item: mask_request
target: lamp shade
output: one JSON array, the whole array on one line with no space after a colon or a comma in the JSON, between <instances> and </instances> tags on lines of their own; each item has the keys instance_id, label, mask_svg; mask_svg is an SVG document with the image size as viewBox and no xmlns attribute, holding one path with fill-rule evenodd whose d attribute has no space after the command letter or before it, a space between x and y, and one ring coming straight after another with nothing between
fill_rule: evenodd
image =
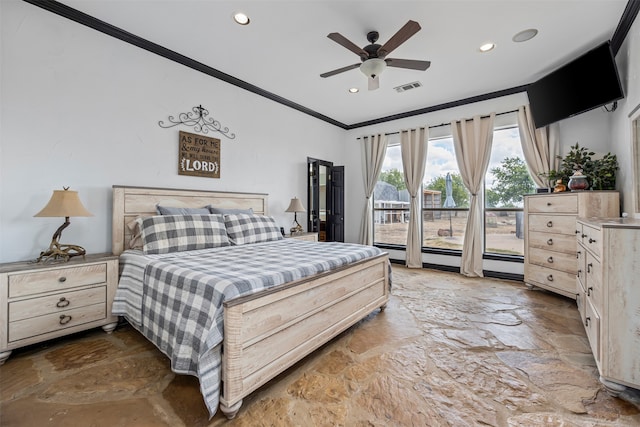
<instances>
[{"instance_id":1,"label":"lamp shade","mask_svg":"<svg viewBox=\"0 0 640 427\"><path fill-rule=\"evenodd\" d=\"M387 65L383 59L377 58L373 58L365 61L360 65L360 71L364 74L369 78L374 78L379 75L383 72Z\"/></svg>"},{"instance_id":2,"label":"lamp shade","mask_svg":"<svg viewBox=\"0 0 640 427\"><path fill-rule=\"evenodd\" d=\"M290 204L286 210L285 212L306 212L306 211L299 198L295 197L291 199Z\"/></svg>"},{"instance_id":3,"label":"lamp shade","mask_svg":"<svg viewBox=\"0 0 640 427\"><path fill-rule=\"evenodd\" d=\"M34 217L66 217L93 216L82 204L78 196L77 191L66 190L54 190L52 197L47 204L41 211L34 215Z\"/></svg>"}]
</instances>

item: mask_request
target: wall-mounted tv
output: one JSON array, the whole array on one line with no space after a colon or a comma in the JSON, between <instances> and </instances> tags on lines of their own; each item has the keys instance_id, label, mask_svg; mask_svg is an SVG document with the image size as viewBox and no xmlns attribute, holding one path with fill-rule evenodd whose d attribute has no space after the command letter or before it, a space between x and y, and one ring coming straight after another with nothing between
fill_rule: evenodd
<instances>
[{"instance_id":1,"label":"wall-mounted tv","mask_svg":"<svg viewBox=\"0 0 640 427\"><path fill-rule=\"evenodd\" d=\"M624 97L623 92L614 57L610 47L610 43L606 42L556 70L535 82L528 85L527 90L531 113L537 129L558 121L587 111L615 101Z\"/></svg>"}]
</instances>

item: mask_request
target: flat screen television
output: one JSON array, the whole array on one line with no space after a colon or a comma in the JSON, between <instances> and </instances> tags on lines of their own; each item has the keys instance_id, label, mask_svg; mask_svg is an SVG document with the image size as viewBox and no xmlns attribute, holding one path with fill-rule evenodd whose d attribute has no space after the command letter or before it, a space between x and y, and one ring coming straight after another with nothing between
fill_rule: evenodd
<instances>
[{"instance_id":1,"label":"flat screen television","mask_svg":"<svg viewBox=\"0 0 640 427\"><path fill-rule=\"evenodd\" d=\"M554 71L535 82L528 85L527 90L531 112L536 128L542 127L566 118L570 117L618 100L624 97L623 92L614 57L608 41Z\"/></svg>"}]
</instances>

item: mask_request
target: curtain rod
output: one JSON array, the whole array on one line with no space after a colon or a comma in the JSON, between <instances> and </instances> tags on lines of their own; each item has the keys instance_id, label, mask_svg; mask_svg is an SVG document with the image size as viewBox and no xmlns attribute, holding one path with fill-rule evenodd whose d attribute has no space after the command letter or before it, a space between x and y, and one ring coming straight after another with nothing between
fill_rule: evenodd
<instances>
[{"instance_id":1,"label":"curtain rod","mask_svg":"<svg viewBox=\"0 0 640 427\"><path fill-rule=\"evenodd\" d=\"M441 127L448 126L451 124L449 123L442 123L438 125L428 126L428 129L431 129ZM516 110L512 110L499 113L496 113L496 116L518 112L517 108ZM386 136L401 134L399 133L401 132L397 131L395 132L390 132L383 134ZM486 118L490 116L486 115L485 116L481 116L481 118ZM359 140L363 138L362 137L358 137L355 139Z\"/></svg>"}]
</instances>

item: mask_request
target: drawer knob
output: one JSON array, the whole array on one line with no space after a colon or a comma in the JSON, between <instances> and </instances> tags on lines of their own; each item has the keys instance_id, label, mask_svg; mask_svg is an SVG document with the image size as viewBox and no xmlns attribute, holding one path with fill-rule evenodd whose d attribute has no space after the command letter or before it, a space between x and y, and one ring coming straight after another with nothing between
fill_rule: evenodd
<instances>
[{"instance_id":1,"label":"drawer knob","mask_svg":"<svg viewBox=\"0 0 640 427\"><path fill-rule=\"evenodd\" d=\"M68 306L70 303L71 302L64 297L61 297L57 303L56 302L56 307L61 308Z\"/></svg>"},{"instance_id":2,"label":"drawer knob","mask_svg":"<svg viewBox=\"0 0 640 427\"><path fill-rule=\"evenodd\" d=\"M577 272L577 277L580 278L581 270L582 269L578 269Z\"/></svg>"},{"instance_id":3,"label":"drawer knob","mask_svg":"<svg viewBox=\"0 0 640 427\"><path fill-rule=\"evenodd\" d=\"M553 245L553 240L551 237L549 240L548 238L547 244L549 245Z\"/></svg>"},{"instance_id":4,"label":"drawer knob","mask_svg":"<svg viewBox=\"0 0 640 427\"><path fill-rule=\"evenodd\" d=\"M587 294L587 296L591 296L591 292L593 291L593 287L588 287Z\"/></svg>"},{"instance_id":5,"label":"drawer knob","mask_svg":"<svg viewBox=\"0 0 640 427\"><path fill-rule=\"evenodd\" d=\"M547 202L547 206L551 206L552 205L551 202Z\"/></svg>"},{"instance_id":6,"label":"drawer knob","mask_svg":"<svg viewBox=\"0 0 640 427\"><path fill-rule=\"evenodd\" d=\"M577 230L576 229L575 234L579 234L580 232L581 231Z\"/></svg>"},{"instance_id":7,"label":"drawer knob","mask_svg":"<svg viewBox=\"0 0 640 427\"><path fill-rule=\"evenodd\" d=\"M581 254L581 251L577 251L576 256L577 259L579 259Z\"/></svg>"},{"instance_id":8,"label":"drawer knob","mask_svg":"<svg viewBox=\"0 0 640 427\"><path fill-rule=\"evenodd\" d=\"M550 228L553 227L553 223L552 221L548 221L546 225L549 229Z\"/></svg>"},{"instance_id":9,"label":"drawer knob","mask_svg":"<svg viewBox=\"0 0 640 427\"><path fill-rule=\"evenodd\" d=\"M585 327L589 327L590 319L591 321L590 317L586 317L585 322Z\"/></svg>"},{"instance_id":10,"label":"drawer knob","mask_svg":"<svg viewBox=\"0 0 640 427\"><path fill-rule=\"evenodd\" d=\"M71 321L72 320L72 316L68 315L60 315L59 322L60 325L65 325Z\"/></svg>"},{"instance_id":11,"label":"drawer knob","mask_svg":"<svg viewBox=\"0 0 640 427\"><path fill-rule=\"evenodd\" d=\"M552 256L551 256L547 259L548 263L553 263L554 261Z\"/></svg>"},{"instance_id":12,"label":"drawer knob","mask_svg":"<svg viewBox=\"0 0 640 427\"><path fill-rule=\"evenodd\" d=\"M64 277L61 277L57 280L61 283L65 282L67 279L67 278L63 276Z\"/></svg>"},{"instance_id":13,"label":"drawer knob","mask_svg":"<svg viewBox=\"0 0 640 427\"><path fill-rule=\"evenodd\" d=\"M591 264L590 262L587 266L587 273L591 273L591 269L593 266L592 262Z\"/></svg>"},{"instance_id":14,"label":"drawer knob","mask_svg":"<svg viewBox=\"0 0 640 427\"><path fill-rule=\"evenodd\" d=\"M547 280L551 282L553 282L554 278L553 280L553 275L549 274L551 275L548 275Z\"/></svg>"},{"instance_id":15,"label":"drawer knob","mask_svg":"<svg viewBox=\"0 0 640 427\"><path fill-rule=\"evenodd\" d=\"M582 239L583 238L587 237L587 235L585 234L581 234Z\"/></svg>"},{"instance_id":16,"label":"drawer knob","mask_svg":"<svg viewBox=\"0 0 640 427\"><path fill-rule=\"evenodd\" d=\"M595 239L589 238L588 242L591 243L595 243L596 241Z\"/></svg>"}]
</instances>

